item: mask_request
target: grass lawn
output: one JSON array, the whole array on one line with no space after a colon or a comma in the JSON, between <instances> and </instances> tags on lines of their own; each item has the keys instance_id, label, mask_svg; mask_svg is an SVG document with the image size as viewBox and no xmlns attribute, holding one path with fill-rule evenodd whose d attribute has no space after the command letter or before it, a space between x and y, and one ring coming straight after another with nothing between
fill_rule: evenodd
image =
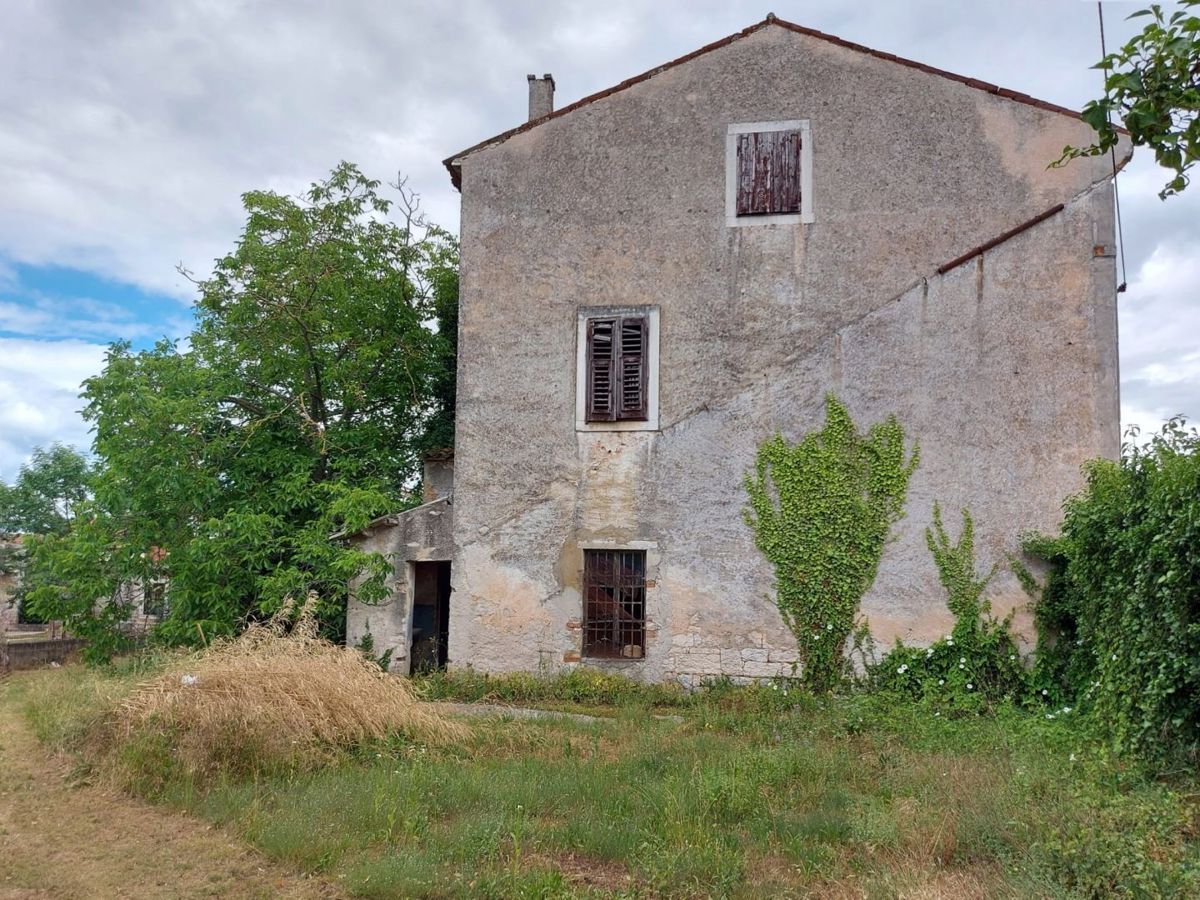
<instances>
[{"instance_id":1,"label":"grass lawn","mask_svg":"<svg viewBox=\"0 0 1200 900\"><path fill-rule=\"evenodd\" d=\"M793 690L720 687L689 698L634 690L591 696L548 689L532 699L606 714L596 721L472 719L472 738L451 747L429 747L398 739L374 745L319 769L199 783L178 773L164 754L131 747L124 787L225 826L273 857L332 879L356 896L640 896L1001 897L1200 896L1200 781L1189 775L1158 781L1114 760L1076 713L1053 718L1005 707L982 717L876 696L812 699ZM71 667L30 678L19 693L36 732L48 744L70 747L86 729L94 697L132 678ZM656 718L647 701L667 702L682 721ZM430 682L429 693L452 697L453 683Z\"/></svg>"}]
</instances>

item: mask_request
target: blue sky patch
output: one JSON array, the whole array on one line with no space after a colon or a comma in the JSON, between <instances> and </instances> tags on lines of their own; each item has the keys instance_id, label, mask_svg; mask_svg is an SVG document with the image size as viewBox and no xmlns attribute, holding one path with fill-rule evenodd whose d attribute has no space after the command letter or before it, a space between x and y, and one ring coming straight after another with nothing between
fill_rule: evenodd
<instances>
[{"instance_id":1,"label":"blue sky patch","mask_svg":"<svg viewBox=\"0 0 1200 900\"><path fill-rule=\"evenodd\" d=\"M148 348L163 337L180 338L192 331L193 319L190 307L178 299L167 295L150 292L131 284L109 279L69 267L10 264L0 267L0 337L68 338L106 343L128 339L136 349Z\"/></svg>"}]
</instances>

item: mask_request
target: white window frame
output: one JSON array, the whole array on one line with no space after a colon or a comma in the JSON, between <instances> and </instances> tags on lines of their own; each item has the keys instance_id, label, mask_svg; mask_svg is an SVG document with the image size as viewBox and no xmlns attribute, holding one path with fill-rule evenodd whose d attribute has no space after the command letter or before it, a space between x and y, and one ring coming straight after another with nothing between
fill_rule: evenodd
<instances>
[{"instance_id":1,"label":"white window frame","mask_svg":"<svg viewBox=\"0 0 1200 900\"><path fill-rule=\"evenodd\" d=\"M726 225L732 227L809 223L814 221L812 201L812 146L810 120L804 119L772 122L740 123L728 125L726 137ZM801 211L797 213L766 215L737 215L737 155L736 136L748 132L801 131Z\"/></svg>"},{"instance_id":2,"label":"white window frame","mask_svg":"<svg viewBox=\"0 0 1200 900\"><path fill-rule=\"evenodd\" d=\"M659 431L659 307L646 305L580 307L577 311L576 336L577 359L576 378L576 402L575 406L576 432ZM647 320L647 414L645 420L587 421L587 323L589 319L615 316L644 316Z\"/></svg>"}]
</instances>

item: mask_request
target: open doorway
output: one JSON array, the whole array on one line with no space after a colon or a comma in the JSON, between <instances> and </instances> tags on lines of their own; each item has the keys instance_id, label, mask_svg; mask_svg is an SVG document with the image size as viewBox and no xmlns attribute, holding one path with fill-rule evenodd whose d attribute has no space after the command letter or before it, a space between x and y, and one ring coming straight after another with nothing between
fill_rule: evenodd
<instances>
[{"instance_id":1,"label":"open doorway","mask_svg":"<svg viewBox=\"0 0 1200 900\"><path fill-rule=\"evenodd\" d=\"M445 669L447 659L449 612L449 602L451 590L451 561L413 562L413 585L411 669L414 673Z\"/></svg>"}]
</instances>

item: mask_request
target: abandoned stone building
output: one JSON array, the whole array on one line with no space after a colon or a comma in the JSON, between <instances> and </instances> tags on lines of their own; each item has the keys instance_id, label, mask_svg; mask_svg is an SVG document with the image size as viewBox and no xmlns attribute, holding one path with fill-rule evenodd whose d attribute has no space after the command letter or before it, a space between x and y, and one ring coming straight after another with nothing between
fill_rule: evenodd
<instances>
[{"instance_id":1,"label":"abandoned stone building","mask_svg":"<svg viewBox=\"0 0 1200 900\"><path fill-rule=\"evenodd\" d=\"M972 510L983 569L1016 550L1022 532L1057 528L1062 500L1081 485L1085 460L1119 453L1119 426L1112 164L1106 156L1049 168L1065 146L1089 144L1093 134L1076 112L768 17L752 27L564 108L553 109L554 79L529 76L530 120L451 157L446 164L461 195L461 280L457 428L454 453L428 462L425 505L378 521L355 539L395 560L391 599L378 607L350 603L349 641L370 631L377 652L393 647L395 669L446 664L491 672L597 665L647 680L789 675L797 645L772 601L773 573L743 519L745 476L761 443L778 432L794 440L822 424L826 392L839 396L861 428L895 414L921 455L904 507L860 611L879 641L928 642L946 633L952 621L924 535L934 505ZM993 609L1003 615L1027 600L1004 567L990 586Z\"/></svg>"}]
</instances>

